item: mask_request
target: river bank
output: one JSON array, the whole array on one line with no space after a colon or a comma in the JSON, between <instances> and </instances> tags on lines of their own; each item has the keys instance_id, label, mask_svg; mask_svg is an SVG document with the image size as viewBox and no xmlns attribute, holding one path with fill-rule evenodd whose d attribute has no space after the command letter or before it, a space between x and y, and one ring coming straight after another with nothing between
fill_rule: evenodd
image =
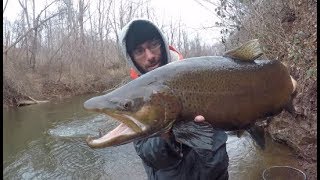
<instances>
[{"instance_id":1,"label":"river bank","mask_svg":"<svg viewBox=\"0 0 320 180\"><path fill-rule=\"evenodd\" d=\"M292 148L299 158L299 163L308 176L308 179L317 179L317 84L316 79L308 78L301 76L297 78L298 86L298 92L293 102L296 110L297 115L292 115L287 112L283 112L277 116L273 118L268 127L267 130L273 139L277 141L285 144Z\"/></svg>"},{"instance_id":2,"label":"river bank","mask_svg":"<svg viewBox=\"0 0 320 180\"><path fill-rule=\"evenodd\" d=\"M9 77L4 78L3 89L4 90L3 97L3 105L5 108L36 104L44 102L53 101L58 101L62 99L69 98L76 96L82 95L102 92L109 89L113 88L122 84L124 80L128 79L127 67L110 70L100 76L90 77L91 74L87 75L87 79L82 77L75 81L66 77L57 80L44 77L40 74L30 72L26 75L21 77L15 81Z\"/></svg>"}]
</instances>

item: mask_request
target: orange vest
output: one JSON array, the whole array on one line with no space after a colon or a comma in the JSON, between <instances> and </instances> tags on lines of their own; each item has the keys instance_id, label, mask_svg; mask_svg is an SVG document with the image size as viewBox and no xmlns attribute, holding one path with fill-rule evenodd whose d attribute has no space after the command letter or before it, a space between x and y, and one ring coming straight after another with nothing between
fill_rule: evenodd
<instances>
[{"instance_id":1,"label":"orange vest","mask_svg":"<svg viewBox=\"0 0 320 180\"><path fill-rule=\"evenodd\" d=\"M130 68L130 75L131 79L135 79L139 77L139 74L133 69L135 68ZM182 54L176 50L173 46L169 45L169 50L173 51L177 53L179 57L177 58L180 60L184 59L183 58Z\"/></svg>"}]
</instances>

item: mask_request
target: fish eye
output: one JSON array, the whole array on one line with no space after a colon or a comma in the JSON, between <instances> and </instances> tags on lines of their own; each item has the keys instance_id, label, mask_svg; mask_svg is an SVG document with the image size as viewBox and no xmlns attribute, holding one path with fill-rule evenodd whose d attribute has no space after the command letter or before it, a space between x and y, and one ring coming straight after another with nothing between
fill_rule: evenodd
<instances>
[{"instance_id":1,"label":"fish eye","mask_svg":"<svg viewBox=\"0 0 320 180\"><path fill-rule=\"evenodd\" d=\"M132 101L129 100L127 101L123 104L123 108L127 110L131 108L132 104Z\"/></svg>"}]
</instances>

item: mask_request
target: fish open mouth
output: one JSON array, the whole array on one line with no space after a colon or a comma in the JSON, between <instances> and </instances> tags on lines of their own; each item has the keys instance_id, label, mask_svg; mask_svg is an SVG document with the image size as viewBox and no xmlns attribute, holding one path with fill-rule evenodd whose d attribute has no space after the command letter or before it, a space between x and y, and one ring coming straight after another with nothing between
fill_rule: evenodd
<instances>
[{"instance_id":1,"label":"fish open mouth","mask_svg":"<svg viewBox=\"0 0 320 180\"><path fill-rule=\"evenodd\" d=\"M86 139L88 145L92 148L101 148L115 145L119 145L125 143L127 138L135 135L135 132L125 124L123 123L117 126L117 127L101 137L100 137L96 139L89 137Z\"/></svg>"},{"instance_id":2,"label":"fish open mouth","mask_svg":"<svg viewBox=\"0 0 320 180\"><path fill-rule=\"evenodd\" d=\"M91 137L87 137L86 141L89 147L94 148L102 148L106 147L115 146L131 142L142 133L144 129L145 129L143 124L142 124L134 118L128 115L120 114L112 114L111 117L116 118L116 120L120 121L120 125L119 125L115 128L106 134L96 139Z\"/></svg>"}]
</instances>

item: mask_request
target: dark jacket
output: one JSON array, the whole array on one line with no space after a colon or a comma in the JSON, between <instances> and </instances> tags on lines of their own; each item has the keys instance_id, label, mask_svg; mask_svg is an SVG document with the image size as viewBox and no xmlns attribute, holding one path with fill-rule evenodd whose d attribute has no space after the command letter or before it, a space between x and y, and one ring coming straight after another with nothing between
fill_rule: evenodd
<instances>
[{"instance_id":1,"label":"dark jacket","mask_svg":"<svg viewBox=\"0 0 320 180\"><path fill-rule=\"evenodd\" d=\"M213 137L215 143L214 144L211 150L192 148L178 143L172 139L167 142L160 137L154 137L133 142L138 155L143 160L143 164L147 173L149 180L223 180L228 179L228 167L229 159L226 150L226 144L227 136L225 132L217 130ZM184 155L180 156L180 151Z\"/></svg>"}]
</instances>

